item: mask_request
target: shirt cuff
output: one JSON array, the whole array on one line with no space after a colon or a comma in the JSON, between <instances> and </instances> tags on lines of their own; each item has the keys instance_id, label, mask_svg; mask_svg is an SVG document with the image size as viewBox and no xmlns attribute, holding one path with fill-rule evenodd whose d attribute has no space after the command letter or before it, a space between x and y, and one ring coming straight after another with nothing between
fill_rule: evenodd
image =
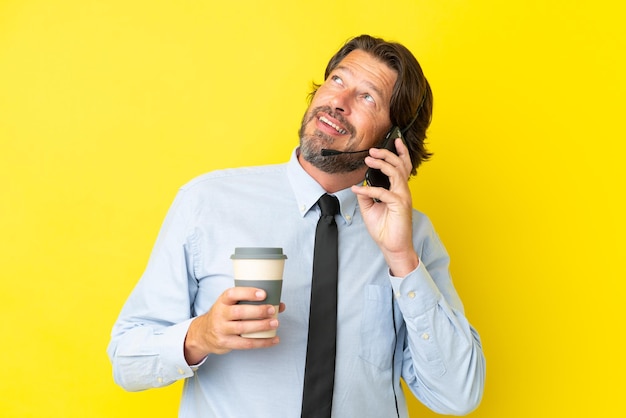
<instances>
[{"instance_id":1,"label":"shirt cuff","mask_svg":"<svg viewBox=\"0 0 626 418\"><path fill-rule=\"evenodd\" d=\"M164 380L168 381L172 381L193 376L194 372L202 362L197 365L189 366L186 361L184 355L184 343L189 326L193 318L180 323L163 329L159 339L160 339L162 365L163 369L161 373Z\"/></svg>"},{"instance_id":2,"label":"shirt cuff","mask_svg":"<svg viewBox=\"0 0 626 418\"><path fill-rule=\"evenodd\" d=\"M403 278L390 275L390 280L395 298L405 318L415 318L434 308L442 296L439 290L424 265L421 259L418 267L412 272Z\"/></svg>"}]
</instances>

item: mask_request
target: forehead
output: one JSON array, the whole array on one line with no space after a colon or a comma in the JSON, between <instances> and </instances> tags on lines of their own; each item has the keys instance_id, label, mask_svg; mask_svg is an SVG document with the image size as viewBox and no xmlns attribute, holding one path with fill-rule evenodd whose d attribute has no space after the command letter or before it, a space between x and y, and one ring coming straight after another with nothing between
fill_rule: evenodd
<instances>
[{"instance_id":1,"label":"forehead","mask_svg":"<svg viewBox=\"0 0 626 418\"><path fill-rule=\"evenodd\" d=\"M372 89L386 99L390 100L391 96L397 77L396 71L387 65L387 64L376 57L362 50L357 49L351 52L342 59L333 71L347 73L355 82L364 84Z\"/></svg>"}]
</instances>

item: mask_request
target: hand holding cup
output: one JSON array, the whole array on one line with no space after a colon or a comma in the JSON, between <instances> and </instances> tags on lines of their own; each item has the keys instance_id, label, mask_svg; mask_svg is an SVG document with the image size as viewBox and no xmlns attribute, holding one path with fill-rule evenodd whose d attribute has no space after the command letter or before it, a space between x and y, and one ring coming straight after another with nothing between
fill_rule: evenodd
<instances>
[{"instance_id":1,"label":"hand holding cup","mask_svg":"<svg viewBox=\"0 0 626 418\"><path fill-rule=\"evenodd\" d=\"M273 305L275 309L275 317L278 317L282 289L284 265L287 256L283 254L282 248L260 247L237 247L235 252L231 257L234 267L235 287L250 287L262 289L266 292L266 299L262 301L240 301L239 304L250 304L254 305L265 304ZM276 329L272 330L243 334L242 337L251 338L270 338L276 336Z\"/></svg>"}]
</instances>

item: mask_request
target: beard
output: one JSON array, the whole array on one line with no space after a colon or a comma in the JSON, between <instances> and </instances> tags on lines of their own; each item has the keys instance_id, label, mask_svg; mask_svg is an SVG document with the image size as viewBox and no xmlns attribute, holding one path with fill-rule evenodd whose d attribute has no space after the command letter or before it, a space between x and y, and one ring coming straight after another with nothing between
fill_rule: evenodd
<instances>
[{"instance_id":1,"label":"beard","mask_svg":"<svg viewBox=\"0 0 626 418\"><path fill-rule=\"evenodd\" d=\"M316 129L312 134L306 134L306 126L314 119L319 112L324 112L339 121L350 134L350 139L354 138L355 128L338 113L332 111L330 107L323 106L312 109L308 108L303 117L299 131L300 145L300 151L303 158L317 168L329 174L353 172L365 166L364 159L366 154L343 154L327 156L322 156L320 151L324 148L329 148L335 142L333 137ZM340 151L356 151L352 145Z\"/></svg>"}]
</instances>

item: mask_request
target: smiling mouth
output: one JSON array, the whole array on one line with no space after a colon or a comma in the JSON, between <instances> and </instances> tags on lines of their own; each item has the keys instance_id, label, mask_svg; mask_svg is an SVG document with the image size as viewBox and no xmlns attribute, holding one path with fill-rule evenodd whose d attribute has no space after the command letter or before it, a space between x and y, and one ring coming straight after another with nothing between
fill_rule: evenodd
<instances>
[{"instance_id":1,"label":"smiling mouth","mask_svg":"<svg viewBox=\"0 0 626 418\"><path fill-rule=\"evenodd\" d=\"M336 130L339 134L344 135L348 133L349 132L340 127L332 122L324 116L319 116L319 121L331 127Z\"/></svg>"}]
</instances>

